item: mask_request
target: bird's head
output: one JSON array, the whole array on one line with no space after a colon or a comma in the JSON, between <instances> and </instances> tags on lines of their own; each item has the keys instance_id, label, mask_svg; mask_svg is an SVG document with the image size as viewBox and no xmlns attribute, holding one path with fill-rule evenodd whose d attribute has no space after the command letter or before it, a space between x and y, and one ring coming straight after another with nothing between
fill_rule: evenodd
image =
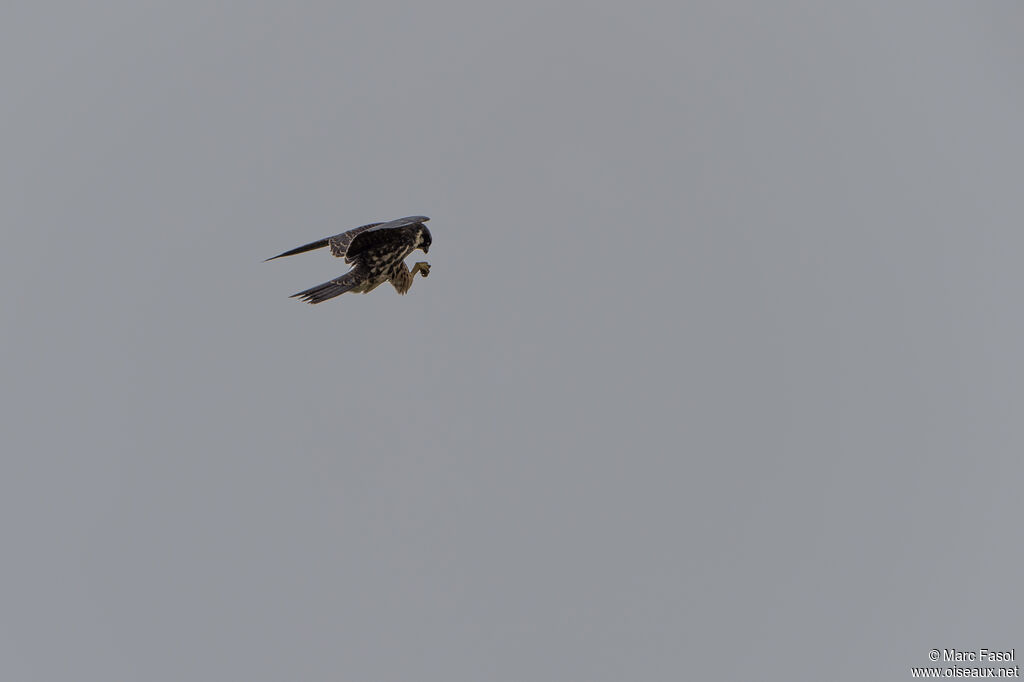
<instances>
[{"instance_id":1,"label":"bird's head","mask_svg":"<svg viewBox=\"0 0 1024 682\"><path fill-rule=\"evenodd\" d=\"M427 227L421 223L419 226L418 247L422 250L424 254L428 253L429 248L432 242L431 234Z\"/></svg>"}]
</instances>

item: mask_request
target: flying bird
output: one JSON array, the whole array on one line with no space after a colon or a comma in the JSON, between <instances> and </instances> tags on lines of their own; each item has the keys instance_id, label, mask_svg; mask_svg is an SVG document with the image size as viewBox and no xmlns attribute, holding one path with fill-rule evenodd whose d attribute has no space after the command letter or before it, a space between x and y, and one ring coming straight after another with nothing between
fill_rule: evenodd
<instances>
[{"instance_id":1,"label":"flying bird","mask_svg":"<svg viewBox=\"0 0 1024 682\"><path fill-rule=\"evenodd\" d=\"M403 259L419 248L426 254L432 242L431 234L424 224L429 218L425 216L411 216L387 222L372 223L292 249L266 260L298 254L328 246L335 257L340 257L353 266L349 272L337 278L292 295L311 304L317 304L347 292L368 293L385 282L390 282L398 293L403 295L408 292L417 273L424 277L429 276L430 266L428 262L417 262L410 271Z\"/></svg>"}]
</instances>

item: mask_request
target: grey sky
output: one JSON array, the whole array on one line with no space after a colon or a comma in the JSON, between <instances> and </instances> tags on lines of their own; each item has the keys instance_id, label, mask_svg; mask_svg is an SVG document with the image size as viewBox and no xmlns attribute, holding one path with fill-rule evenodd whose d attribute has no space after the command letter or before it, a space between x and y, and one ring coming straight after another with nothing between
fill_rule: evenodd
<instances>
[{"instance_id":1,"label":"grey sky","mask_svg":"<svg viewBox=\"0 0 1024 682\"><path fill-rule=\"evenodd\" d=\"M2 102L0 303L3 458L0 476L0 678L7 680L479 680L906 679L932 648L1024 648L1020 592L1024 378L1022 318L1024 11L1015 3L505 3L11 2L0 11ZM363 223L413 214L432 216L431 276L400 298L389 287L308 307L286 297L344 272L344 264L319 252L263 264L273 254Z\"/></svg>"}]
</instances>

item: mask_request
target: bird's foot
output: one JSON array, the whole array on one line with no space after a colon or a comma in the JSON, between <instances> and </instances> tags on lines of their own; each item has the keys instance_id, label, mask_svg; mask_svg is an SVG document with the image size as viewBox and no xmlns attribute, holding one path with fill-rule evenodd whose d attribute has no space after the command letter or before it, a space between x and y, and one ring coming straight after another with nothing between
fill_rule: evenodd
<instances>
[{"instance_id":1,"label":"bird's foot","mask_svg":"<svg viewBox=\"0 0 1024 682\"><path fill-rule=\"evenodd\" d=\"M415 270L416 268L424 278L428 276L430 271L430 264L426 262L417 262L414 266Z\"/></svg>"}]
</instances>

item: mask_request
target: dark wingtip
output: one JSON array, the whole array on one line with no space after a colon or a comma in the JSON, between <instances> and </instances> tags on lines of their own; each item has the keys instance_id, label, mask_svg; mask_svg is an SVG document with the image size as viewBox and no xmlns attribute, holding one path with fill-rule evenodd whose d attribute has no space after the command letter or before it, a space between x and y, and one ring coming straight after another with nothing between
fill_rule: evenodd
<instances>
[{"instance_id":1,"label":"dark wingtip","mask_svg":"<svg viewBox=\"0 0 1024 682\"><path fill-rule=\"evenodd\" d=\"M291 298L296 298L306 303L313 304L319 303L321 301L315 300L313 296L304 292L299 292L288 297Z\"/></svg>"},{"instance_id":2,"label":"dark wingtip","mask_svg":"<svg viewBox=\"0 0 1024 682\"><path fill-rule=\"evenodd\" d=\"M329 238L325 238L320 240L307 244L266 259L264 262L287 256L294 255L321 248L328 245Z\"/></svg>"},{"instance_id":3,"label":"dark wingtip","mask_svg":"<svg viewBox=\"0 0 1024 682\"><path fill-rule=\"evenodd\" d=\"M341 295L349 291L353 288L353 284L342 284L337 281L329 281L306 290L297 293L290 296L290 298L298 298L303 301L310 304L317 304Z\"/></svg>"}]
</instances>

